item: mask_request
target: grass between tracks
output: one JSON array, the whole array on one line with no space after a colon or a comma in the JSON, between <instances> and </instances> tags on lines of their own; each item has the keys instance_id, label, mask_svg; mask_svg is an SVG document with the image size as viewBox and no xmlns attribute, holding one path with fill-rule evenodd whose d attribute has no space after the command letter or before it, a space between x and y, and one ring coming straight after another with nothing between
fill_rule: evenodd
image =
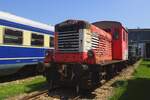
<instances>
[{"instance_id":1,"label":"grass between tracks","mask_svg":"<svg viewBox=\"0 0 150 100\"><path fill-rule=\"evenodd\" d=\"M114 91L114 95L109 99L112 100L149 100L150 98L150 61L142 61L138 67L135 71L133 75L133 78L128 80L124 80L115 82L113 85L115 87Z\"/></svg>"},{"instance_id":2,"label":"grass between tracks","mask_svg":"<svg viewBox=\"0 0 150 100\"><path fill-rule=\"evenodd\" d=\"M36 76L35 78L31 78L23 80L16 82L5 83L7 84L3 83L1 83L0 86L0 100L6 99L6 98L14 96L25 93L28 93L41 89L46 86L46 79L44 77L40 76Z\"/></svg>"}]
</instances>

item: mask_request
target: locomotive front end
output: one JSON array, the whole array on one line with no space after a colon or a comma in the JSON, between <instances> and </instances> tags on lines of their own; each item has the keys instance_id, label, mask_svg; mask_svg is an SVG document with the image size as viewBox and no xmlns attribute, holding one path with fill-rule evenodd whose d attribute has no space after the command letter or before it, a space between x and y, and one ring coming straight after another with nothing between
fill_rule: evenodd
<instances>
[{"instance_id":1,"label":"locomotive front end","mask_svg":"<svg viewBox=\"0 0 150 100\"><path fill-rule=\"evenodd\" d=\"M91 48L91 41L92 36L90 30L90 24L88 22L77 20L68 20L66 21L56 25L55 30L55 62L60 63L87 63L89 53L90 54L92 55L90 51L88 54L88 52Z\"/></svg>"}]
</instances>

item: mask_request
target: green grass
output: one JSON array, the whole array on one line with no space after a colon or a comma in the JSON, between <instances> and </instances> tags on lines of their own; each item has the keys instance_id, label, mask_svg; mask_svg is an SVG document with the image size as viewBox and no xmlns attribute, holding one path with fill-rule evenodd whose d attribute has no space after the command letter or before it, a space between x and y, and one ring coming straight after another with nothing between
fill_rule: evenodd
<instances>
[{"instance_id":1,"label":"green grass","mask_svg":"<svg viewBox=\"0 0 150 100\"><path fill-rule=\"evenodd\" d=\"M24 93L29 93L36 90L40 89L46 86L46 79L44 77L40 76L36 77L31 80L25 80L24 82L18 83L12 83L14 82L7 84L0 84L0 100L2 100L6 98L10 97Z\"/></svg>"},{"instance_id":2,"label":"green grass","mask_svg":"<svg viewBox=\"0 0 150 100\"><path fill-rule=\"evenodd\" d=\"M136 70L134 74L134 77L137 78L150 78L150 61L142 61L140 65Z\"/></svg>"},{"instance_id":3,"label":"green grass","mask_svg":"<svg viewBox=\"0 0 150 100\"><path fill-rule=\"evenodd\" d=\"M111 86L115 87L114 91L116 93L109 99L112 100L149 100L150 98L150 61L142 61L139 66L136 70L134 74L133 73L133 78L129 80L119 81L118 81Z\"/></svg>"}]
</instances>

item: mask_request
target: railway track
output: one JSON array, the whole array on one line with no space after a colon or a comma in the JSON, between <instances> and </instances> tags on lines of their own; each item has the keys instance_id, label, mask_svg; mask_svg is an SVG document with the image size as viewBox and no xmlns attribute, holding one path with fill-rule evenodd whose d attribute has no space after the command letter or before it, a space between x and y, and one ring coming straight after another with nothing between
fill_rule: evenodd
<instances>
[{"instance_id":1,"label":"railway track","mask_svg":"<svg viewBox=\"0 0 150 100\"><path fill-rule=\"evenodd\" d=\"M73 96L72 97L66 94L66 91L65 94L61 95L59 95L52 92L57 92L57 93L59 92L55 90L63 89L65 89L61 87L57 87L55 88L54 88L48 91L49 90L45 90L30 94L22 98L21 100L79 100L80 96L79 95Z\"/></svg>"},{"instance_id":2,"label":"railway track","mask_svg":"<svg viewBox=\"0 0 150 100\"><path fill-rule=\"evenodd\" d=\"M67 94L67 92L69 93L73 92L71 91L73 90L69 91L66 92L65 90L67 89L62 87L57 87L53 89L48 91L49 90L45 90L29 95L28 95L20 100L74 100L87 99L91 98L89 99L103 100L107 100L110 95L111 93L112 95L112 87L111 85L116 81L122 79L126 79L130 78L132 73L134 72L135 68L136 67L137 67L140 62L141 61L137 62L134 66L130 66L124 69L116 76L115 76L111 79L107 81L103 81L101 85L96 87L97 88L93 90L90 94L86 94L76 95L75 93L71 94ZM90 95L92 95L91 94L96 96L93 97L87 97ZM57 92L56 94L56 90L60 90L62 91L57 91ZM59 92L61 93L58 93Z\"/></svg>"},{"instance_id":3,"label":"railway track","mask_svg":"<svg viewBox=\"0 0 150 100\"><path fill-rule=\"evenodd\" d=\"M42 98L48 98L45 100L55 100L53 99L58 100L69 100L67 99L72 100L79 100L80 98L80 96L77 96L70 98L64 96L63 98L63 96L61 97L51 96L53 97L49 96L48 95L48 91L46 90L41 92L28 96L27 96L20 100L44 100L42 99L41 98L42 95Z\"/></svg>"},{"instance_id":4,"label":"railway track","mask_svg":"<svg viewBox=\"0 0 150 100\"><path fill-rule=\"evenodd\" d=\"M48 93L48 90L43 90L45 91L42 91L29 95L22 98L21 100L34 100L38 99L38 97L45 95Z\"/></svg>"}]
</instances>

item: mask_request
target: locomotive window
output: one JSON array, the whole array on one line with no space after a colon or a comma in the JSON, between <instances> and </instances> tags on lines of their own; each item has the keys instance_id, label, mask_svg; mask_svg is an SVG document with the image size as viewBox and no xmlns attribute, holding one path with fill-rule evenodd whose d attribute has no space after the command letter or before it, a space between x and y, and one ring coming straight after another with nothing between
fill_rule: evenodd
<instances>
[{"instance_id":1,"label":"locomotive window","mask_svg":"<svg viewBox=\"0 0 150 100\"><path fill-rule=\"evenodd\" d=\"M74 31L78 31L78 28L76 24L75 25L73 24L68 24L70 25L59 26L61 27L57 26L56 29L56 31L59 32Z\"/></svg>"},{"instance_id":2,"label":"locomotive window","mask_svg":"<svg viewBox=\"0 0 150 100\"><path fill-rule=\"evenodd\" d=\"M33 32L31 40L31 45L34 46L43 46L44 44L44 36L42 35L34 34Z\"/></svg>"},{"instance_id":3,"label":"locomotive window","mask_svg":"<svg viewBox=\"0 0 150 100\"><path fill-rule=\"evenodd\" d=\"M126 43L128 40L128 34L126 34Z\"/></svg>"},{"instance_id":4,"label":"locomotive window","mask_svg":"<svg viewBox=\"0 0 150 100\"><path fill-rule=\"evenodd\" d=\"M50 37L50 47L54 47L54 37Z\"/></svg>"},{"instance_id":5,"label":"locomotive window","mask_svg":"<svg viewBox=\"0 0 150 100\"><path fill-rule=\"evenodd\" d=\"M116 28L113 35L113 39L118 40L119 38L119 32Z\"/></svg>"},{"instance_id":6,"label":"locomotive window","mask_svg":"<svg viewBox=\"0 0 150 100\"><path fill-rule=\"evenodd\" d=\"M23 39L23 32L22 31L9 29L5 29L4 38L4 44L17 45L22 45Z\"/></svg>"},{"instance_id":7,"label":"locomotive window","mask_svg":"<svg viewBox=\"0 0 150 100\"><path fill-rule=\"evenodd\" d=\"M126 39L126 35L124 31L123 33L123 39L125 42Z\"/></svg>"}]
</instances>

